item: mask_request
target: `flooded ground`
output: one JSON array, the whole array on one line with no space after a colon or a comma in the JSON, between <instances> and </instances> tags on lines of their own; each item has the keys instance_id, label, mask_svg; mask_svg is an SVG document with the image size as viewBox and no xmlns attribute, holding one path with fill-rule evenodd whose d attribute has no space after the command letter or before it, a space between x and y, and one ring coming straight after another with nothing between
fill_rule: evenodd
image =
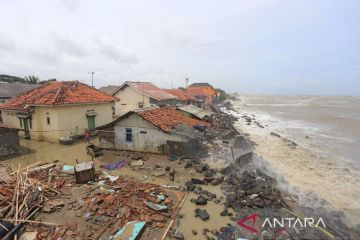
<instances>
[{"instance_id":1,"label":"flooded ground","mask_svg":"<svg viewBox=\"0 0 360 240\"><path fill-rule=\"evenodd\" d=\"M126 176L139 181L147 177L143 182L155 183L155 184L181 187L192 178L204 178L201 174L196 172L193 168L185 168L176 161L170 161L167 156L156 154L146 154L147 161L144 161L144 166L140 167L132 167L128 164L121 169L108 172L112 175ZM185 237L185 239L206 239L202 233L205 228L211 230L232 222L229 217L223 217L219 214L224 210L223 199L218 205L211 201L205 206L198 206L190 200L198 196L191 191L188 195L180 212L181 218L175 219L173 226L178 227ZM88 161L92 159L86 152L86 145L82 142L78 142L72 145L61 145L57 143L52 143L29 140L21 140L21 145L31 150L31 153L26 154L9 159L1 161L2 163L13 164L16 168L20 163L22 167L31 165L39 162L42 163L57 161L61 164L68 165L74 165L77 158L79 162ZM122 160L135 161L129 157L135 153L123 151L106 151L105 155L94 159L96 168L99 169L102 164ZM164 176L156 177L152 175L152 168L157 165L164 167L169 167L176 170L175 180L171 181L168 176ZM206 209L210 216L210 220L204 222L199 218L195 218L195 208ZM202 188L216 194L218 198L224 197L219 186L201 185ZM220 167L224 166L224 161L214 161L214 155L209 155L209 159L205 160L213 167ZM194 237L193 230L199 233ZM96 144L96 138L92 140Z\"/></svg>"}]
</instances>

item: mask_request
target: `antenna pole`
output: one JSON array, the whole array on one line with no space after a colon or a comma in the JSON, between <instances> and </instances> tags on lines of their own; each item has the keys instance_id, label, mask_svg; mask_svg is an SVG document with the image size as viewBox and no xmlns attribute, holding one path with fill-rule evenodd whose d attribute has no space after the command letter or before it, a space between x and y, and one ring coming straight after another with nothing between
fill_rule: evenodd
<instances>
[{"instance_id":1,"label":"antenna pole","mask_svg":"<svg viewBox=\"0 0 360 240\"><path fill-rule=\"evenodd\" d=\"M93 81L93 77L95 73L96 72L90 72L87 74L91 74L91 86L94 87Z\"/></svg>"},{"instance_id":2,"label":"antenna pole","mask_svg":"<svg viewBox=\"0 0 360 240\"><path fill-rule=\"evenodd\" d=\"M187 77L186 80L186 86L185 91L187 91L188 83L189 79ZM186 110L187 112L188 98L186 94L185 93L186 99Z\"/></svg>"}]
</instances>

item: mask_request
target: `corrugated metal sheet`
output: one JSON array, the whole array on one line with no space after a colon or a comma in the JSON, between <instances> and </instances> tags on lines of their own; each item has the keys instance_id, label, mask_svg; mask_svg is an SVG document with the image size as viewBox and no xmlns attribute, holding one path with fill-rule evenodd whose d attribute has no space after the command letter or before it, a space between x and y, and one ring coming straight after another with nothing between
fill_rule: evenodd
<instances>
[{"instance_id":1,"label":"corrugated metal sheet","mask_svg":"<svg viewBox=\"0 0 360 240\"><path fill-rule=\"evenodd\" d=\"M191 114L194 115L200 119L205 119L203 118L211 117L213 114L213 112L205 110L201 108L199 108L193 105L189 105L185 106L182 106L177 108L183 111Z\"/></svg>"}]
</instances>

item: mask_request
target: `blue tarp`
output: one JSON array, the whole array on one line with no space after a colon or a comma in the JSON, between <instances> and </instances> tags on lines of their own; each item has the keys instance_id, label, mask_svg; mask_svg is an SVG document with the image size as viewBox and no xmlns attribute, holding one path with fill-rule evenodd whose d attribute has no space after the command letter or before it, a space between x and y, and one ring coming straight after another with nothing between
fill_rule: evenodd
<instances>
[{"instance_id":1,"label":"blue tarp","mask_svg":"<svg viewBox=\"0 0 360 240\"><path fill-rule=\"evenodd\" d=\"M111 235L109 239L112 240L118 239L125 240L136 240L138 236L141 232L144 227L146 222L144 221L133 221L127 223L118 231L112 236Z\"/></svg>"},{"instance_id":2,"label":"blue tarp","mask_svg":"<svg viewBox=\"0 0 360 240\"><path fill-rule=\"evenodd\" d=\"M115 162L114 162L101 165L100 167L104 168L110 171L113 170L122 168L125 164L126 166L127 160L120 160Z\"/></svg>"}]
</instances>

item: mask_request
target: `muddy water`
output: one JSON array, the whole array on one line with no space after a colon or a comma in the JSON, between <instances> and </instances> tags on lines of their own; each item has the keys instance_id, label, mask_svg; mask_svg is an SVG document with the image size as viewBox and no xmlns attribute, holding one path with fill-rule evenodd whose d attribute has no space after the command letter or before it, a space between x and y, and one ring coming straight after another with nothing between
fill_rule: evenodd
<instances>
[{"instance_id":1,"label":"muddy water","mask_svg":"<svg viewBox=\"0 0 360 240\"><path fill-rule=\"evenodd\" d=\"M218 229L223 226L229 223L233 224L229 217L223 217L219 215L224 209L223 203L224 201L223 199L220 204L216 204L212 202L208 201L207 205L203 206L198 206L190 201L191 198L195 198L198 196L194 193L190 192L180 212L183 216L179 223L176 224L184 235L186 239L204 239L204 236L202 234L203 229L206 228L210 230L214 229ZM195 208L206 209L210 217L208 221L204 222L199 218L195 218ZM206 186L202 188L216 194L218 197L223 196L219 187L217 186ZM196 236L193 235L192 230L198 231ZM207 234L215 238L211 233Z\"/></svg>"},{"instance_id":2,"label":"muddy water","mask_svg":"<svg viewBox=\"0 0 360 240\"><path fill-rule=\"evenodd\" d=\"M143 182L147 182L161 185L184 186L185 182L193 178L202 178L203 176L198 173L192 168L185 169L174 161L169 161L166 156L150 154L148 160L144 162L144 167L141 169L136 169L127 165L118 170L111 171L110 175L118 175L125 176L137 180L147 177ZM55 143L50 143L31 140L21 140L21 145L31 150L31 153L1 161L3 163L13 164L16 168L20 163L23 168L38 162L43 163L50 162L58 160L60 164L74 165L77 158L80 162L92 160L90 156L86 154L85 145L82 141L71 145L62 145ZM198 196L192 192L188 195L180 212L183 218L178 219L174 222L174 226L179 228L184 235L186 239L206 239L202 234L203 228L214 229L218 229L228 223L232 223L229 217L223 217L219 215L224 210L223 199L219 205L209 201L207 205L203 206L197 206L189 200ZM164 176L160 177L151 176L151 167L157 164L163 167L168 166L176 170L175 182L170 181L168 177ZM100 165L122 159L132 161L120 153L107 153L103 156L99 157L94 160L96 168L99 169ZM197 208L206 209L210 216L209 220L204 222L199 218L195 218L195 209ZM216 194L218 198L223 196L220 187L208 185L209 186L202 186L202 188ZM224 161L214 161L213 157L209 156L210 166L218 168L223 167L225 163ZM199 234L195 237L191 230L196 230ZM95 138L92 142L96 143Z\"/></svg>"},{"instance_id":3,"label":"muddy water","mask_svg":"<svg viewBox=\"0 0 360 240\"><path fill-rule=\"evenodd\" d=\"M21 140L20 143L23 146L33 151L30 153L20 156L2 161L2 162L12 164L17 167L19 163L23 167L39 162L43 163L47 162L51 162L57 160L64 164L74 165L77 158L80 161L86 161L91 160L90 156L86 154L85 148L85 144L81 142L71 145L62 145L55 143L50 143L41 141L27 140Z\"/></svg>"},{"instance_id":4,"label":"muddy water","mask_svg":"<svg viewBox=\"0 0 360 240\"><path fill-rule=\"evenodd\" d=\"M175 227L176 225L184 235L186 239L205 239L204 235L202 235L203 229L207 228L208 230L217 229L217 231L220 227L224 226L228 223L233 223L229 217L223 217L219 215L224 209L225 197L221 190L219 185L215 186L210 185L204 186L200 186L205 190L206 190L217 195L217 197L222 199L220 203L216 205L213 201L208 201L207 205L203 206L198 206L190 201L192 198L196 199L198 195L190 191L184 204L180 212L183 217L180 221L175 223ZM195 208L206 209L210 217L208 221L203 221L199 218L195 218ZM207 161L211 168L220 168L225 166L225 162L221 161L215 161L212 159L211 161ZM193 177L203 178L199 175L195 173ZM197 234L196 236L193 235L192 230L196 230ZM217 238L210 233L207 235L214 237L215 239Z\"/></svg>"}]
</instances>

